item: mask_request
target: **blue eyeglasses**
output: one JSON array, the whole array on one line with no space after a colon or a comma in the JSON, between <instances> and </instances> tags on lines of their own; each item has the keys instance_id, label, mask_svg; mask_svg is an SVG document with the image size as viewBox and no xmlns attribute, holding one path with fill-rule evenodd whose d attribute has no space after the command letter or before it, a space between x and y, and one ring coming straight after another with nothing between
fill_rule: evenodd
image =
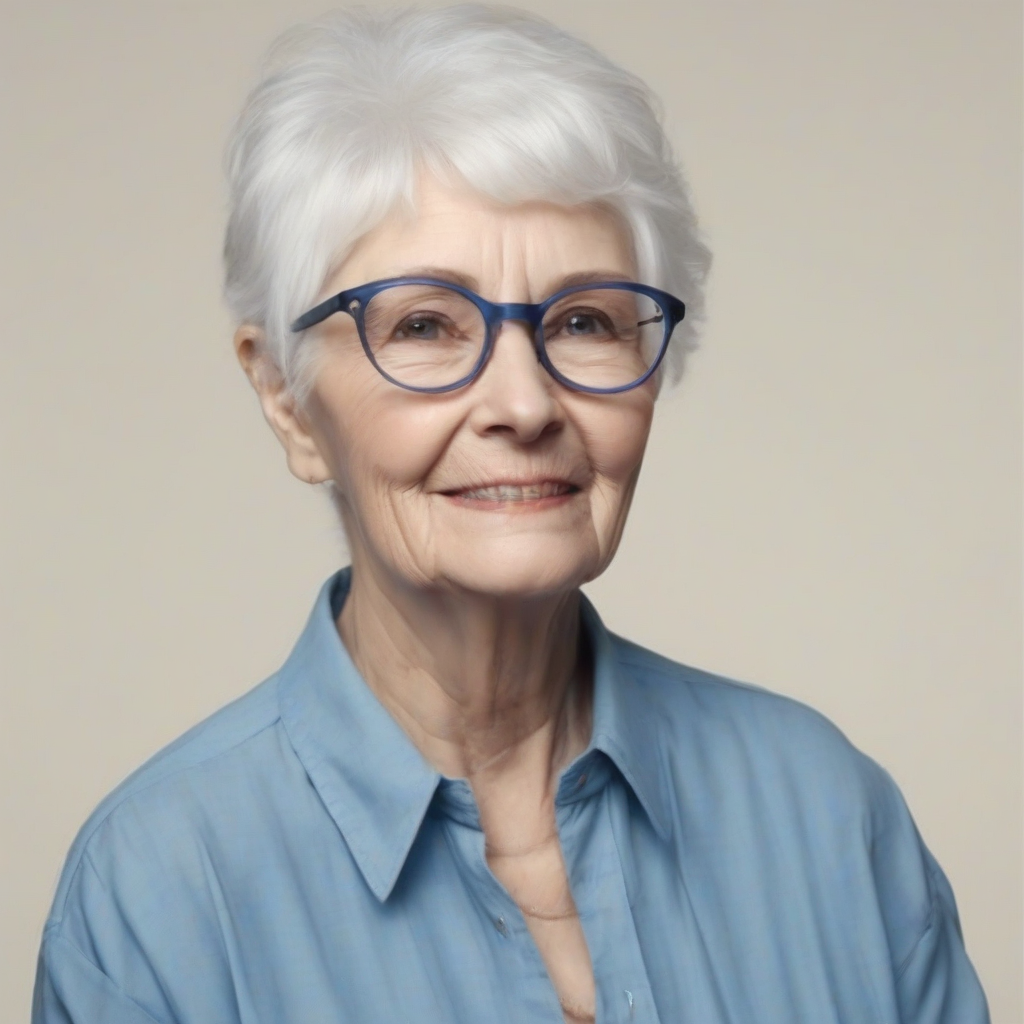
<instances>
[{"instance_id":1,"label":"blue eyeglasses","mask_svg":"<svg viewBox=\"0 0 1024 1024\"><path fill-rule=\"evenodd\" d=\"M640 386L659 368L675 326L685 317L684 303L668 293L646 285L622 281L577 285L560 290L540 304L494 303L459 285L430 278L411 277L380 280L342 291L306 312L290 325L293 332L302 332L342 310L354 318L365 354L385 379L402 388L421 393L443 393L466 386L478 376L488 361L501 325L508 320L522 321L531 326L537 358L551 376L565 387L585 393L614 394Z\"/></svg>"}]
</instances>

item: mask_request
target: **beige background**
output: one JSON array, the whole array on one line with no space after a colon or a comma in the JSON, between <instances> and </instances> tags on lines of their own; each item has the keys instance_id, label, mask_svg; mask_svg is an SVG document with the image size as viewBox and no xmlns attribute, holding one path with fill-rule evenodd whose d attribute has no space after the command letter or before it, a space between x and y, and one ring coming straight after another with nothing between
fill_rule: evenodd
<instances>
[{"instance_id":1,"label":"beige background","mask_svg":"<svg viewBox=\"0 0 1024 1024\"><path fill-rule=\"evenodd\" d=\"M894 774L958 895L966 939L1000 1024L1024 1022L1021 994L1021 18L1017 3L986 0L796 4L686 0L617 3L530 1L649 79L661 96L716 258L706 341L681 389L662 405L630 526L617 562L590 590L612 627L677 658L795 695L822 710ZM91 807L134 766L187 727L276 668L298 632L319 583L344 557L323 499L289 478L232 357L219 291L222 140L261 50L280 26L320 10L319 2L202 3L28 3L4 6L0 61L3 144L0 239L4 565L0 954L0 1021L26 1019L38 937L65 850Z\"/></svg>"}]
</instances>

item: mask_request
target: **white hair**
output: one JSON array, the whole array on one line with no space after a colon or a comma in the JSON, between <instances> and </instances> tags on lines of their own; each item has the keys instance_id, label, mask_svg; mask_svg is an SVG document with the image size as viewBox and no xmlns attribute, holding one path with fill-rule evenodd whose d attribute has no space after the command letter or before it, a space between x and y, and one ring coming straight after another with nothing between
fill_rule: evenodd
<instances>
[{"instance_id":1,"label":"white hair","mask_svg":"<svg viewBox=\"0 0 1024 1024\"><path fill-rule=\"evenodd\" d=\"M700 239L686 187L645 84L584 42L532 14L502 7L467 4L442 9L342 10L286 32L270 47L259 78L234 126L227 157L231 207L224 246L226 299L237 321L262 327L271 355L289 386L301 397L311 383L316 365L304 336L291 333L289 324L318 300L327 281L355 243L400 204L413 204L416 172L421 169L509 205L538 199L565 205L600 204L617 212L630 228L639 278L680 296L688 312L673 338L668 374L678 379L685 350L693 346L703 310L703 286L711 256Z\"/></svg>"}]
</instances>

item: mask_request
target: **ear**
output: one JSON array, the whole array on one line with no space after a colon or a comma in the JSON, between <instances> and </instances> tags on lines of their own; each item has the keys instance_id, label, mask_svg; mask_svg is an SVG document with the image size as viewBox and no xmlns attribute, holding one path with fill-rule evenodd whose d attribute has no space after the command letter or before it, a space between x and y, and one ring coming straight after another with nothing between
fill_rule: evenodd
<instances>
[{"instance_id":1,"label":"ear","mask_svg":"<svg viewBox=\"0 0 1024 1024\"><path fill-rule=\"evenodd\" d=\"M309 428L308 421L288 389L283 376L268 351L264 330L253 325L243 324L234 333L234 346L239 362L258 396L265 418L284 448L289 469L300 480L313 484L331 479L331 473Z\"/></svg>"}]
</instances>

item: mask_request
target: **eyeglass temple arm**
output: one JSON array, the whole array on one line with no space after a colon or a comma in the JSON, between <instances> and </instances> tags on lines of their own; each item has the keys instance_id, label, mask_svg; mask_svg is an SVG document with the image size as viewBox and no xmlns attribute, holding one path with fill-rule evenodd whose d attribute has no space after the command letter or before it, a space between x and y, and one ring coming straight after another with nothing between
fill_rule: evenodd
<instances>
[{"instance_id":1,"label":"eyeglass temple arm","mask_svg":"<svg viewBox=\"0 0 1024 1024\"><path fill-rule=\"evenodd\" d=\"M684 319L685 313L685 305L682 301L669 296L671 300L670 304L669 313L673 327ZM662 322L665 318L664 313L659 313L649 318L638 322L637 326L643 326Z\"/></svg>"},{"instance_id":2,"label":"eyeglass temple arm","mask_svg":"<svg viewBox=\"0 0 1024 1024\"><path fill-rule=\"evenodd\" d=\"M343 292L329 298L311 309L290 324L290 330L295 333L303 331L321 322L345 307L345 298L347 293Z\"/></svg>"}]
</instances>

